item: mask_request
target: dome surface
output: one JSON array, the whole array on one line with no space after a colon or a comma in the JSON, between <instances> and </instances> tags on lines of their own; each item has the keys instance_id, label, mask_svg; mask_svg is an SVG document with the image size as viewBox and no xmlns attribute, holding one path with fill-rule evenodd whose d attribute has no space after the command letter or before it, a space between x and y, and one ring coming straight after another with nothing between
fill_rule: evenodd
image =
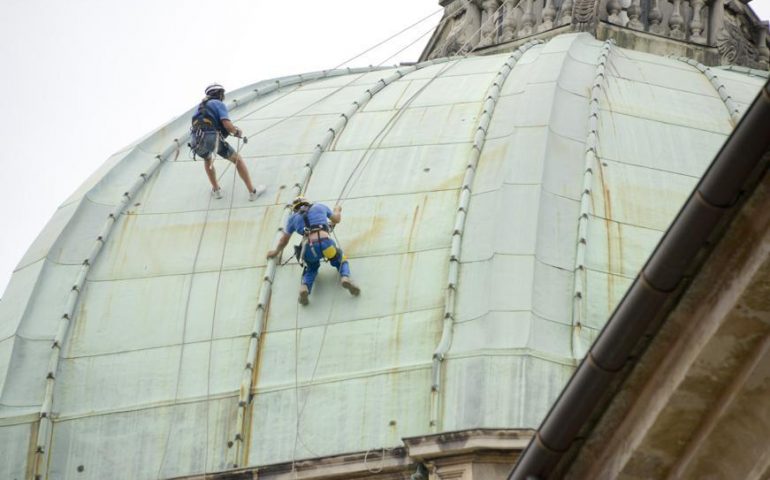
<instances>
[{"instance_id":1,"label":"dome surface","mask_svg":"<svg viewBox=\"0 0 770 480\"><path fill-rule=\"evenodd\" d=\"M528 43L512 53L435 60L409 67L328 72L259 83L228 94L233 120L250 139L239 147L255 182L267 184L267 193L252 203L235 171L226 161L216 161L225 198L212 199L201 162L191 160L184 145L191 111L113 157L62 205L19 264L0 305L0 449L10 461L0 463L0 478L22 478L32 471L49 478L111 478L117 470L126 478L161 478L398 446L405 437L472 428L536 428L698 179L766 78L749 69L704 68L692 62L622 49L584 33L559 35L545 43ZM294 261L279 266L265 259L286 219L286 205L300 190L313 201L343 205L343 220L335 233L363 293L356 299L339 287L336 271L324 265L306 308L296 303L301 267Z\"/></svg>"}]
</instances>

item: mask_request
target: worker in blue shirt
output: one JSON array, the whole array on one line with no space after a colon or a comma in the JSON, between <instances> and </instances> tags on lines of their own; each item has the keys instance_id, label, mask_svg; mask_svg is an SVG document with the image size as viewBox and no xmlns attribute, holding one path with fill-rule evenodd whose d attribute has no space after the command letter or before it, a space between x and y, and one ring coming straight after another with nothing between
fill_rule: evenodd
<instances>
[{"instance_id":1,"label":"worker in blue shirt","mask_svg":"<svg viewBox=\"0 0 770 480\"><path fill-rule=\"evenodd\" d=\"M355 296L360 295L360 289L350 279L350 270L347 258L342 251L330 237L331 228L341 222L341 206L335 206L333 211L326 205L319 203L311 203L303 197L297 197L292 203L293 214L288 220L283 234L274 250L269 251L267 255L268 259L278 256L288 243L291 236L295 231L303 236L301 251L301 257L304 264L304 268L298 301L303 305L307 305L312 286L320 267L320 262L326 258L340 273L342 286Z\"/></svg>"},{"instance_id":2,"label":"worker in blue shirt","mask_svg":"<svg viewBox=\"0 0 770 480\"><path fill-rule=\"evenodd\" d=\"M225 94L225 88L218 84L211 84L205 90L205 97L192 117L191 140L189 145L195 154L203 158L205 170L212 187L212 195L218 199L222 199L222 192L217 179L213 161L215 152L221 157L233 162L239 175L245 184L249 192L249 200L253 201L266 190L264 185L253 186L247 167L240 154L225 140L229 134L242 139L242 131L231 122L227 107L223 102Z\"/></svg>"}]
</instances>

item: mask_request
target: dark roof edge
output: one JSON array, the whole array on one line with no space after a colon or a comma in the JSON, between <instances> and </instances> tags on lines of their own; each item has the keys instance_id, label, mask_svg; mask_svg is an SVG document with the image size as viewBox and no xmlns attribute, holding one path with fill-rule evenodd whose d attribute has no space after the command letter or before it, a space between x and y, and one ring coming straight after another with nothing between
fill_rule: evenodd
<instances>
[{"instance_id":1,"label":"dark roof edge","mask_svg":"<svg viewBox=\"0 0 770 480\"><path fill-rule=\"evenodd\" d=\"M630 288L617 306L604 328L552 407L510 474L507 480L531 480L548 478L591 418L599 413L597 406L609 393L611 383L624 367L631 353L639 347L644 335L661 315L668 300L673 300L686 274L696 268L710 238L720 226L731 220L737 213L736 205L756 187L756 181L767 166L766 154L770 148L770 81L768 81L727 140L653 252Z\"/></svg>"}]
</instances>

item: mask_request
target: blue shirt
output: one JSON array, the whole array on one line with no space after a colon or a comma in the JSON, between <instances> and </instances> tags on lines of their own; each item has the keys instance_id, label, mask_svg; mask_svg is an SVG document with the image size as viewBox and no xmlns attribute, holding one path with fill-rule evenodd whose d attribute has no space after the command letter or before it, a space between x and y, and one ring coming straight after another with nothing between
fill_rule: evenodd
<instances>
[{"instance_id":1,"label":"blue shirt","mask_svg":"<svg viewBox=\"0 0 770 480\"><path fill-rule=\"evenodd\" d=\"M213 117L214 127L226 138L229 134L222 124L222 120L229 120L229 114L226 105L221 101L217 99L211 99L206 102L205 111L207 115ZM193 124L195 125L196 119L201 120L200 110L197 110L193 115Z\"/></svg>"},{"instance_id":2,"label":"blue shirt","mask_svg":"<svg viewBox=\"0 0 770 480\"><path fill-rule=\"evenodd\" d=\"M332 215L332 211L328 206L319 203L315 203L307 210L309 225L328 225L328 218ZM306 226L301 211L293 214L288 220L286 227L286 233L290 235L296 232L302 235Z\"/></svg>"},{"instance_id":3,"label":"blue shirt","mask_svg":"<svg viewBox=\"0 0 770 480\"><path fill-rule=\"evenodd\" d=\"M225 104L221 101L217 99L212 99L207 102L207 106L209 110L209 112L213 114L217 121L221 123L221 121L225 119L229 120L229 113L227 108Z\"/></svg>"}]
</instances>

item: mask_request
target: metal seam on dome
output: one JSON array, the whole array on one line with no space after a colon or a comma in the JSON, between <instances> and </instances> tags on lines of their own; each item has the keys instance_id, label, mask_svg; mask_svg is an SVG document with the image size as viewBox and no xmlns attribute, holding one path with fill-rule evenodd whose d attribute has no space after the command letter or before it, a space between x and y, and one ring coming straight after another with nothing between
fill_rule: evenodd
<instances>
[{"instance_id":1,"label":"metal seam on dome","mask_svg":"<svg viewBox=\"0 0 770 480\"><path fill-rule=\"evenodd\" d=\"M269 301L272 283L278 261L274 258L268 261L266 269L268 273L263 280L263 284L252 330L252 337L250 341L246 366L243 372L236 419L236 427L233 440L228 443L228 463L233 466L245 464L246 454L244 447L244 426L246 415L246 410L251 402L251 392L255 380L252 374L258 367L259 346L258 341L262 334L266 317L266 306ZM350 110L341 114L337 130L327 129L324 139L313 152L311 158L303 169L302 180L293 186L295 197L303 194L309 183L313 171L321 156L332 143L338 138L353 115L365 107L373 96L390 84L415 71L439 63L450 60L449 59L431 60L398 70L387 78L378 80L374 86L366 89L359 99L351 102ZM280 221L281 230L291 214L291 205L287 204ZM248 377L248 388L244 388Z\"/></svg>"},{"instance_id":2,"label":"metal seam on dome","mask_svg":"<svg viewBox=\"0 0 770 480\"><path fill-rule=\"evenodd\" d=\"M445 308L442 333L439 343L434 351L433 356L431 382L431 394L429 427L431 432L438 432L440 420L441 380L442 366L452 342L455 310L457 284L459 277L459 267L461 251L462 234L466 217L466 212L470 202L472 186L476 168L486 139L486 130L489 125L500 95L501 87L507 79L513 68L526 51L536 45L544 43L540 40L535 40L526 43L513 52L503 64L494 80L485 93L484 102L491 100L490 107L486 109L479 119L474 142L470 149L470 157L463 181L458 206L450 253L448 278L445 293Z\"/></svg>"},{"instance_id":3,"label":"metal seam on dome","mask_svg":"<svg viewBox=\"0 0 770 480\"><path fill-rule=\"evenodd\" d=\"M694 67L702 73L709 81L729 112L731 122L733 128L737 125L741 117L740 110L729 93L725 84L721 82L717 74L713 71L714 69L687 57L680 56L678 57L672 57L681 62L686 63Z\"/></svg>"},{"instance_id":4,"label":"metal seam on dome","mask_svg":"<svg viewBox=\"0 0 770 480\"><path fill-rule=\"evenodd\" d=\"M588 223L590 218L593 177L593 166L599 159L597 154L598 144L598 107L602 90L602 86L606 80L605 69L615 40L610 39L605 42L601 49L591 90L591 97L588 102L591 107L588 119L589 131L585 143L585 160L583 180L583 188L580 199L580 207L577 228L577 241L573 273L572 318L572 335L571 348L573 357L577 357L576 346L578 342L578 336L583 324L584 293L587 287L587 277L586 259L588 244Z\"/></svg>"},{"instance_id":5,"label":"metal seam on dome","mask_svg":"<svg viewBox=\"0 0 770 480\"><path fill-rule=\"evenodd\" d=\"M49 367L46 375L47 381L46 389L41 407L34 463L34 473L36 477L41 476L41 469L44 463L44 457L48 453L51 439L50 431L52 427L51 414L56 373L59 363L60 354L69 325L74 317L74 311L88 273L105 244L105 239L111 231L114 224L113 217L109 216L101 230L102 234L94 240L94 244L87 260L79 271L70 293L66 308L65 314L68 319L66 323L60 322L60 329L52 343L52 349L49 360ZM143 172L129 190L123 194L119 215L128 206L129 192L136 194L151 176L157 171L163 160L156 157L157 163L150 168L148 172Z\"/></svg>"},{"instance_id":6,"label":"metal seam on dome","mask_svg":"<svg viewBox=\"0 0 770 480\"><path fill-rule=\"evenodd\" d=\"M39 421L32 469L34 478L42 478L46 469L46 458L49 452L52 434L53 422L51 418L56 371L58 367L60 355L69 326L74 318L74 314L82 286L79 288L72 288L56 335L52 341L51 353L49 359L49 367L46 373L46 387L39 414ZM119 217L129 205L131 198L139 193L142 188L178 148L179 140L175 138L170 146L154 157L154 164L149 167L147 171L140 173L139 177L129 189L122 195L119 203L109 215L100 231L100 235L95 239L88 263L84 263L84 271L78 272L78 279L82 273L84 285L88 273L96 260ZM238 99L243 102L235 105L236 109L261 95L254 90ZM326 72L312 79L318 80L334 76L347 75L348 71L336 70L330 73ZM300 78L291 78L282 85L287 86L302 82ZM365 73L380 69L375 67L367 67L358 70ZM139 150L137 146L126 151L126 155ZM280 79L275 79L276 86L281 86ZM151 138L161 134L157 131ZM256 85L272 82L268 80Z\"/></svg>"}]
</instances>

